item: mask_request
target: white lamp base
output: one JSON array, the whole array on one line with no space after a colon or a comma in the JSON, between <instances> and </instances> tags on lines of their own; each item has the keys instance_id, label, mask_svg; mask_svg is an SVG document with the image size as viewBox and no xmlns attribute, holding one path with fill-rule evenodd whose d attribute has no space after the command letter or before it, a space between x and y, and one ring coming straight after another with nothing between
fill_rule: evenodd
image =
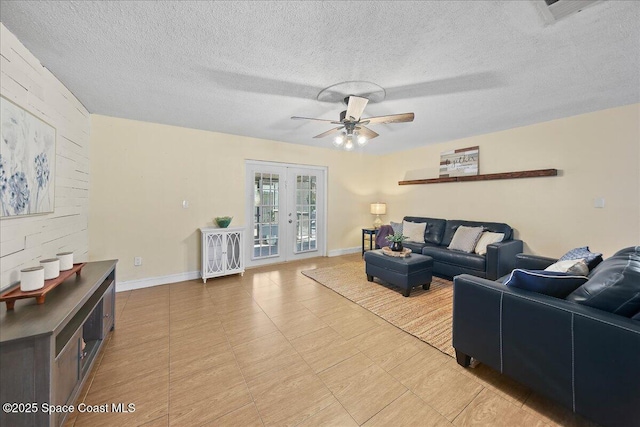
<instances>
[{"instance_id":1,"label":"white lamp base","mask_svg":"<svg viewBox=\"0 0 640 427\"><path fill-rule=\"evenodd\" d=\"M374 220L374 224L373 224L375 229L377 229L381 227L382 223L382 221L379 215L376 215L376 219Z\"/></svg>"}]
</instances>

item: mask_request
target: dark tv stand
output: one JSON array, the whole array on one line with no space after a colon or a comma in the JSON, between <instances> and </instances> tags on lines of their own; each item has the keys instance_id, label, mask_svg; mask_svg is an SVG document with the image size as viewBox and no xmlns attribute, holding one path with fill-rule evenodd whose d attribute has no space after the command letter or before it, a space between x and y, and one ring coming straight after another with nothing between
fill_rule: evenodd
<instances>
[{"instance_id":1,"label":"dark tv stand","mask_svg":"<svg viewBox=\"0 0 640 427\"><path fill-rule=\"evenodd\" d=\"M97 354L102 347L109 332L114 329L115 279L116 260L86 263L79 276L73 275L47 294L46 302L38 306L33 298L16 301L14 310L7 311L4 305L0 308L0 403L14 405L9 411L0 411L0 426L61 426L69 414L64 412L45 413L43 409L51 405L73 405L83 386ZM86 346L82 350L83 339Z\"/></svg>"}]
</instances>

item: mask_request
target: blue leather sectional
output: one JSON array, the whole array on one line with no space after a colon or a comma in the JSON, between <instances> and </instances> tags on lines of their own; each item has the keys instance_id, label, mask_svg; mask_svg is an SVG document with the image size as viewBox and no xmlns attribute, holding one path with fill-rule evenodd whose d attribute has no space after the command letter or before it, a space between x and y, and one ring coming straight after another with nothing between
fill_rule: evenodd
<instances>
[{"instance_id":1,"label":"blue leather sectional","mask_svg":"<svg viewBox=\"0 0 640 427\"><path fill-rule=\"evenodd\" d=\"M640 246L624 249L598 264L589 274L586 282L563 299L468 275L461 275L454 278L453 343L459 365L468 366L472 357L580 414L604 426L617 427L640 426ZM557 260L523 254L518 256L516 268L542 270Z\"/></svg>"},{"instance_id":2,"label":"blue leather sectional","mask_svg":"<svg viewBox=\"0 0 640 427\"><path fill-rule=\"evenodd\" d=\"M423 217L407 216L403 220L410 222L427 223L425 230L424 242L415 242L407 241L403 242L403 246L410 248L413 252L433 257L433 273L445 277L453 277L460 274L470 274L475 276L494 280L511 272L515 266L516 254L523 252L523 241L513 239L513 230L509 225L502 223L453 220ZM504 241L488 245L486 256L447 249L457 229L461 225L471 227L483 227L487 231L505 234Z\"/></svg>"}]
</instances>

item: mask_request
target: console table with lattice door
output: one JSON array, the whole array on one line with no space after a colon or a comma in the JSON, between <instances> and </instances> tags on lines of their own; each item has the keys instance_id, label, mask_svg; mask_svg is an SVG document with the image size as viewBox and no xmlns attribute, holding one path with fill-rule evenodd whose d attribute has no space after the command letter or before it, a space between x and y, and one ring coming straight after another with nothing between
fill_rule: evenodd
<instances>
[{"instance_id":1,"label":"console table with lattice door","mask_svg":"<svg viewBox=\"0 0 640 427\"><path fill-rule=\"evenodd\" d=\"M234 274L244 274L244 228L210 228L200 228L202 239L202 265L201 270L202 278L204 283L209 278Z\"/></svg>"}]
</instances>

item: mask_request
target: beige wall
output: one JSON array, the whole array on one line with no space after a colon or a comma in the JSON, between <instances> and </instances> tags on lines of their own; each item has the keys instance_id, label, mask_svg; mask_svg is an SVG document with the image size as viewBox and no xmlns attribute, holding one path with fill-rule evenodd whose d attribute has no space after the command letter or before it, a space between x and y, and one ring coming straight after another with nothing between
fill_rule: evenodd
<instances>
[{"instance_id":1,"label":"beige wall","mask_svg":"<svg viewBox=\"0 0 640 427\"><path fill-rule=\"evenodd\" d=\"M226 215L234 216L232 226L245 225L245 159L328 166L328 251L359 247L361 227L374 221L368 212L369 204L374 201L377 187L367 160L372 158L361 154L284 143L96 115L92 115L92 147L90 207L90 256L92 260L111 258L121 259L118 268L119 282L197 271L200 267L199 227L212 226L212 217ZM143 266L133 267L133 256L143 256ZM182 209L182 199L191 202L188 209Z\"/></svg>"},{"instance_id":2,"label":"beige wall","mask_svg":"<svg viewBox=\"0 0 640 427\"><path fill-rule=\"evenodd\" d=\"M40 63L18 39L0 23L0 51L1 57L0 94L56 128L55 189L54 212L50 214L4 218L0 219L0 289L11 286L19 280L20 269L39 265L39 261L64 251L73 251L76 260L86 261L88 254L89 166L89 143L90 121L89 113L75 97L50 71L43 67Z\"/></svg>"},{"instance_id":3,"label":"beige wall","mask_svg":"<svg viewBox=\"0 0 640 427\"><path fill-rule=\"evenodd\" d=\"M386 164L395 164L396 168L387 168L380 183L381 199L388 203L388 220L399 220L405 215L420 215L453 219L484 220L508 223L516 229L516 236L525 240L525 251L548 256L559 256L571 248L584 245L608 255L623 247L640 244L640 105L636 104L479 136L472 137L393 154L386 157ZM559 177L476 182L399 186L399 180L438 177L438 162L441 151L477 145L480 147L480 173L494 173L536 169L558 168ZM592 206L595 197L605 197L605 209L597 209Z\"/></svg>"},{"instance_id":4,"label":"beige wall","mask_svg":"<svg viewBox=\"0 0 640 427\"><path fill-rule=\"evenodd\" d=\"M505 222L515 227L517 237L525 240L525 251L556 257L575 246L585 245L609 255L623 246L638 244L640 237L640 165L639 104L449 142L384 156L372 156L135 121L93 115L91 141L92 155L89 230L91 259L119 258L119 282L197 271L199 267L199 227L212 225L212 217L220 215L234 215L233 225L244 224L244 163L247 159L328 166L328 251L359 247L361 227L372 223L367 204L378 199L389 203L385 222L412 215ZM428 185L398 186L400 180L438 177L439 152L479 144L481 174L547 168L559 168L559 177ZM603 196L607 202L604 209L594 209L592 200ZM133 267L133 256L143 256L142 267ZM190 209L181 209L182 199L190 201Z\"/></svg>"}]
</instances>

